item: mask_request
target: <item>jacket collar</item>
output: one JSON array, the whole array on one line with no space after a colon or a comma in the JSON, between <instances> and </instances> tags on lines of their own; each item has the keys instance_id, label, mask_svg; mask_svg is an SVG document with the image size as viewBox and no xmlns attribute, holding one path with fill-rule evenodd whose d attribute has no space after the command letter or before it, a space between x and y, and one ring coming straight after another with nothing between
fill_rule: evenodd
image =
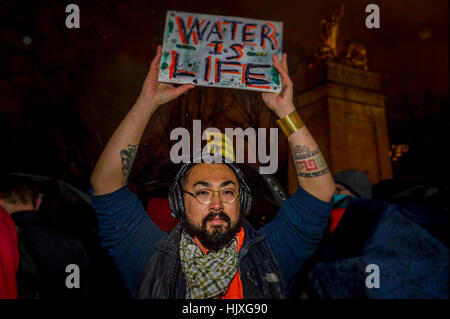
<instances>
[{"instance_id":1,"label":"jacket collar","mask_svg":"<svg viewBox=\"0 0 450 319\"><path fill-rule=\"evenodd\" d=\"M162 239L156 244L156 248L166 254L175 256L179 255L179 247L181 239L181 235L182 231L181 223L178 223L174 228L169 235L166 236ZM264 234L262 234L256 231L253 227L248 221L244 219L243 225L245 233L244 241L241 248L240 253L241 257L245 255L248 251L251 246L263 240L267 236Z\"/></svg>"},{"instance_id":2,"label":"jacket collar","mask_svg":"<svg viewBox=\"0 0 450 319\"><path fill-rule=\"evenodd\" d=\"M30 210L26 211L21 211L15 212L10 215L11 217L14 221L17 226L25 224L38 224L42 223L42 219L41 218L36 211Z\"/></svg>"},{"instance_id":3,"label":"jacket collar","mask_svg":"<svg viewBox=\"0 0 450 319\"><path fill-rule=\"evenodd\" d=\"M156 244L156 248L164 253L168 254L169 255L178 255L179 253L179 246L181 239L181 231L182 233L181 223L178 223L168 235L164 237Z\"/></svg>"}]
</instances>

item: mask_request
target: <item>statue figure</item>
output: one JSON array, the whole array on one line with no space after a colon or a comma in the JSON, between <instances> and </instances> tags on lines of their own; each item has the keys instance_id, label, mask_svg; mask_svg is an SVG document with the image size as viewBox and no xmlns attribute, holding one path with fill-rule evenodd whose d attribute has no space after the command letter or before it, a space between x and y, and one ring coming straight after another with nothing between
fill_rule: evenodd
<instances>
[{"instance_id":1,"label":"statue figure","mask_svg":"<svg viewBox=\"0 0 450 319\"><path fill-rule=\"evenodd\" d=\"M348 40L344 40L339 57L339 62L346 65L357 68L362 69L366 71L368 69L367 62L367 53L364 45L359 43L353 42Z\"/></svg>"},{"instance_id":2,"label":"statue figure","mask_svg":"<svg viewBox=\"0 0 450 319\"><path fill-rule=\"evenodd\" d=\"M341 5L340 10L339 16L336 17L336 15L334 12L329 16L325 19L322 19L320 23L320 45L317 51L314 55L317 58L322 60L337 57L337 41L339 30L339 22L342 18L344 13L344 5Z\"/></svg>"},{"instance_id":3,"label":"statue figure","mask_svg":"<svg viewBox=\"0 0 450 319\"><path fill-rule=\"evenodd\" d=\"M314 53L314 59L308 66L309 70L324 60L331 60L353 67L365 70L368 70L367 61L367 53L364 45L359 43L353 42L346 39L338 55L337 44L339 29L339 23L343 16L344 12L344 5L340 5L340 9L338 17L334 12L326 18L322 19L320 22L320 44L318 48Z\"/></svg>"}]
</instances>

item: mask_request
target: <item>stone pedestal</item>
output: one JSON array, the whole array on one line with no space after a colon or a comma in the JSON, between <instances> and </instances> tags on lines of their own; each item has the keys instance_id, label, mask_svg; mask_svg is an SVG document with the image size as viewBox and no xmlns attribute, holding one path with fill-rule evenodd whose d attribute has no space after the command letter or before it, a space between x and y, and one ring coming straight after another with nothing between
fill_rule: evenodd
<instances>
[{"instance_id":1,"label":"stone pedestal","mask_svg":"<svg viewBox=\"0 0 450 319\"><path fill-rule=\"evenodd\" d=\"M324 155L333 175L343 170L358 169L366 172L372 185L382 180L392 178L392 168L389 154L389 141L386 122L385 109L385 95L381 94L380 76L374 73L353 68L333 62L325 62L310 70L300 82L300 93L294 101L306 125L313 135ZM293 193L297 186L295 169L290 154L288 186L289 193Z\"/></svg>"}]
</instances>

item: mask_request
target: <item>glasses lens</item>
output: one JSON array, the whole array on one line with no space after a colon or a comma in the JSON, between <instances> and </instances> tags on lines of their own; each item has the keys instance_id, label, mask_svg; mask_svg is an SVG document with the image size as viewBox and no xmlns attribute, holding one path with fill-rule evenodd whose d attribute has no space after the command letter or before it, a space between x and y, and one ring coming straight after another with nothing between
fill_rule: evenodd
<instances>
[{"instance_id":1,"label":"glasses lens","mask_svg":"<svg viewBox=\"0 0 450 319\"><path fill-rule=\"evenodd\" d=\"M229 203L233 202L236 198L237 197L237 193L233 190L224 189L226 190L220 190L221 194L221 197L223 202Z\"/></svg>"},{"instance_id":2,"label":"glasses lens","mask_svg":"<svg viewBox=\"0 0 450 319\"><path fill-rule=\"evenodd\" d=\"M213 192L211 190L205 189L203 190L201 190L195 193L195 198L202 203L206 203L210 201L212 197Z\"/></svg>"},{"instance_id":3,"label":"glasses lens","mask_svg":"<svg viewBox=\"0 0 450 319\"><path fill-rule=\"evenodd\" d=\"M231 189L226 189L218 191L214 191L209 189L203 189L198 191L194 194L194 196L200 203L204 204L209 203L214 195L215 192L219 192L221 201L227 203L233 203L239 194L235 191Z\"/></svg>"}]
</instances>

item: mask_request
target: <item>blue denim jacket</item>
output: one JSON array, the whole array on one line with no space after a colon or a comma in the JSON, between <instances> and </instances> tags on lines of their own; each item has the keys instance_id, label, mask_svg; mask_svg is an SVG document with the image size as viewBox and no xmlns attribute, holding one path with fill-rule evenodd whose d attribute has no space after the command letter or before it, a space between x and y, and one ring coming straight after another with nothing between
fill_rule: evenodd
<instances>
[{"instance_id":1,"label":"blue denim jacket","mask_svg":"<svg viewBox=\"0 0 450 319\"><path fill-rule=\"evenodd\" d=\"M96 212L99 228L99 232L103 247L107 248L133 297L136 297L139 280L148 261L155 252L156 244L167 235L147 216L141 201L125 186L112 193L98 196L94 195L91 189L92 205ZM332 202L328 203L321 201L299 187L297 191L287 200L283 204L273 221L256 232L266 235L266 240L278 263L288 291L292 288L297 274L306 260L315 250L327 227L332 206Z\"/></svg>"}]
</instances>

